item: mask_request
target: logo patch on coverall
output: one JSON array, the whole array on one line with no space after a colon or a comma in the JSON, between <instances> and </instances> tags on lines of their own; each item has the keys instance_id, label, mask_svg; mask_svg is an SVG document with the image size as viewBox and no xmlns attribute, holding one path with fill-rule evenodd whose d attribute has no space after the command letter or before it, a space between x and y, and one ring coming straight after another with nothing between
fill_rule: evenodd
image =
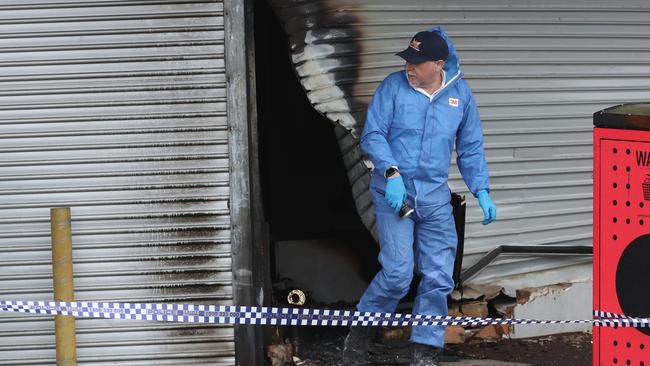
<instances>
[{"instance_id":1,"label":"logo patch on coverall","mask_svg":"<svg viewBox=\"0 0 650 366\"><path fill-rule=\"evenodd\" d=\"M449 105L454 107L458 107L459 106L459 102L458 98L449 98Z\"/></svg>"}]
</instances>

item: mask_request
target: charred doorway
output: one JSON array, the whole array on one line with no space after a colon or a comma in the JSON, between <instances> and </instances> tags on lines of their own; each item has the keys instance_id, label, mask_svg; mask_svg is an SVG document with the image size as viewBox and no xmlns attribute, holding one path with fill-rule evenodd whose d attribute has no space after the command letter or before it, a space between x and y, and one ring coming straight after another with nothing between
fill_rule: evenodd
<instances>
[{"instance_id":1,"label":"charred doorway","mask_svg":"<svg viewBox=\"0 0 650 366\"><path fill-rule=\"evenodd\" d=\"M258 131L257 147L259 152L260 176L264 214L270 241L270 265L276 305L286 305L286 293L295 288L303 290L310 305L324 305L336 303L354 304L378 269L377 256L378 248L356 211L350 187L335 135L333 123L314 109L307 98L292 65L289 53L289 43L280 23L264 0L255 0L255 37Z\"/></svg>"}]
</instances>

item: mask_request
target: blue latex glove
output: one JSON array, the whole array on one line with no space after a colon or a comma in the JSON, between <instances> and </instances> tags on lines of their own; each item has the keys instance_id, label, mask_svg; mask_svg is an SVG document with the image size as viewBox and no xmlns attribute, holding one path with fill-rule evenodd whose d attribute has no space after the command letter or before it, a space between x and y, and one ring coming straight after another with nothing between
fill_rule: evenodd
<instances>
[{"instance_id":1,"label":"blue latex glove","mask_svg":"<svg viewBox=\"0 0 650 366\"><path fill-rule=\"evenodd\" d=\"M483 211L484 215L483 225L486 225L492 222L496 219L496 206L486 190L482 190L477 193L477 197L479 201L479 204Z\"/></svg>"},{"instance_id":2,"label":"blue latex glove","mask_svg":"<svg viewBox=\"0 0 650 366\"><path fill-rule=\"evenodd\" d=\"M404 183L401 176L397 176L388 178L385 191L385 198L389 205L394 208L396 213L398 213L402 205L403 201L406 197L406 192Z\"/></svg>"}]
</instances>

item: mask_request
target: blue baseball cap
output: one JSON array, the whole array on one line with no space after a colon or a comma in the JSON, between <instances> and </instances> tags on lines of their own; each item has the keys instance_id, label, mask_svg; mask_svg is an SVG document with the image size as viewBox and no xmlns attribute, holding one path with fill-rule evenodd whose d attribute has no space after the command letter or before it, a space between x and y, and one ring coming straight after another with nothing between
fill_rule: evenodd
<instances>
[{"instance_id":1,"label":"blue baseball cap","mask_svg":"<svg viewBox=\"0 0 650 366\"><path fill-rule=\"evenodd\" d=\"M419 64L428 61L446 60L449 54L448 46L445 40L437 32L421 31L416 34L411 40L408 47L403 51L395 54L412 64Z\"/></svg>"}]
</instances>

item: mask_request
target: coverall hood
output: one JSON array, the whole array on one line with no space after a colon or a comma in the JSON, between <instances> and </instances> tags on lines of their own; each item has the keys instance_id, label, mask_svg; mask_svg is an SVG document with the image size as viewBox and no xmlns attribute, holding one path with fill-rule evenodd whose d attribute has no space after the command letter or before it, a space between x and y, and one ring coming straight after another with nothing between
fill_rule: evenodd
<instances>
[{"instance_id":1,"label":"coverall hood","mask_svg":"<svg viewBox=\"0 0 650 366\"><path fill-rule=\"evenodd\" d=\"M448 47L449 53L443 69L447 74L448 81L452 79L460 74L460 61L457 53L453 43L447 35L443 28L441 26L437 26L426 31L434 32L438 33L446 42Z\"/></svg>"}]
</instances>

